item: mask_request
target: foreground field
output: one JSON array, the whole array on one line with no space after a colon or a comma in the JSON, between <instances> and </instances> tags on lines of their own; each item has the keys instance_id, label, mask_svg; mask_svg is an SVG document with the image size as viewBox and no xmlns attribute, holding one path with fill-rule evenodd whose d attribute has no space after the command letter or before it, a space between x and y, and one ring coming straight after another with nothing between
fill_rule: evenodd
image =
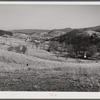
<instances>
[{"instance_id":1,"label":"foreground field","mask_svg":"<svg viewBox=\"0 0 100 100\"><path fill-rule=\"evenodd\" d=\"M83 61L77 62L77 61L73 59L69 59L66 61L62 59L57 61L55 56L45 51L39 51L34 50L34 52L32 56L28 55L20 54L12 52L4 51L5 50L0 50L0 91L100 91L100 64L98 60L98 63L94 61ZM44 55L48 58L43 58L44 57L43 54ZM36 54L38 54L38 57L36 57ZM42 55L42 59L40 56ZM52 57L52 59L49 58ZM47 57L46 54L48 55ZM38 53L40 52L40 54ZM60 57L59 59L61 59Z\"/></svg>"}]
</instances>

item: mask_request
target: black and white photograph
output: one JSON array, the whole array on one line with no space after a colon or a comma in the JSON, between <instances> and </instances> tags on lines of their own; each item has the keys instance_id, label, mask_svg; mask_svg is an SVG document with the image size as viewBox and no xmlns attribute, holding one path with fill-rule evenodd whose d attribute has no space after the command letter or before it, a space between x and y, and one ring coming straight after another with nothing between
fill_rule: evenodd
<instances>
[{"instance_id":1,"label":"black and white photograph","mask_svg":"<svg viewBox=\"0 0 100 100\"><path fill-rule=\"evenodd\" d=\"M20 91L29 92L27 91L35 92L39 91L46 92L99 92L100 90L100 5L94 5L96 4L88 5L77 5L79 4L72 5L62 4L64 5L40 4L0 4L0 91ZM50 96L57 96L51 93Z\"/></svg>"}]
</instances>

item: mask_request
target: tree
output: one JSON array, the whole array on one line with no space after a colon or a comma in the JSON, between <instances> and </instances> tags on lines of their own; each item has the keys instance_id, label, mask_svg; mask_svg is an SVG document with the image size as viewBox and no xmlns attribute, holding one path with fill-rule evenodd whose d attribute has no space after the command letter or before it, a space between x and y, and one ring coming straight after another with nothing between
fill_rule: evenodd
<instances>
[{"instance_id":1,"label":"tree","mask_svg":"<svg viewBox=\"0 0 100 100\"><path fill-rule=\"evenodd\" d=\"M90 58L95 57L96 57L96 53L98 52L98 49L96 45L91 45L93 46L90 46L86 52L87 58L90 57Z\"/></svg>"},{"instance_id":2,"label":"tree","mask_svg":"<svg viewBox=\"0 0 100 100\"><path fill-rule=\"evenodd\" d=\"M49 51L60 51L60 48L61 44L59 42L55 41L50 41L49 46Z\"/></svg>"},{"instance_id":3,"label":"tree","mask_svg":"<svg viewBox=\"0 0 100 100\"><path fill-rule=\"evenodd\" d=\"M8 48L8 51L15 51L17 53L21 53L25 54L27 50L27 47L24 45L20 45L18 46L12 46Z\"/></svg>"},{"instance_id":4,"label":"tree","mask_svg":"<svg viewBox=\"0 0 100 100\"><path fill-rule=\"evenodd\" d=\"M75 57L88 58L88 56L92 56L95 52L98 52L98 48L99 48L100 48L100 44L100 39L96 33L91 34L83 31L84 32L80 33L76 30L71 33L68 33L66 36L66 38L65 42L67 46L68 51L67 52ZM98 46L95 45L99 44L98 45ZM99 50L100 53L100 49Z\"/></svg>"},{"instance_id":5,"label":"tree","mask_svg":"<svg viewBox=\"0 0 100 100\"><path fill-rule=\"evenodd\" d=\"M71 57L75 57L75 54L74 49L72 45L67 45L66 48L67 48L68 56Z\"/></svg>"}]
</instances>

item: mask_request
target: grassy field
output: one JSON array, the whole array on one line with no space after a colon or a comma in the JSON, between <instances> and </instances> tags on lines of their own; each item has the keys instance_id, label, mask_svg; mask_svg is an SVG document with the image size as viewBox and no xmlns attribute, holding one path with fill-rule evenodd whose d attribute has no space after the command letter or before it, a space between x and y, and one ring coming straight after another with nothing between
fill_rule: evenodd
<instances>
[{"instance_id":1,"label":"grassy field","mask_svg":"<svg viewBox=\"0 0 100 100\"><path fill-rule=\"evenodd\" d=\"M69 60L65 62L61 61L55 61L48 58L47 60L31 56L29 56L12 52L1 50L0 53L0 90L5 91L99 91L100 89L100 63L92 62L93 61L87 63L82 61L79 63L75 61L71 62L69 62Z\"/></svg>"},{"instance_id":2,"label":"grassy field","mask_svg":"<svg viewBox=\"0 0 100 100\"><path fill-rule=\"evenodd\" d=\"M97 62L92 60L80 60L72 59L68 58L66 61L66 58L61 57L57 57L53 54L43 50L28 49L27 54L21 54L13 52L7 51L7 45L1 45L0 48L0 91L91 91L100 91L100 61Z\"/></svg>"}]
</instances>

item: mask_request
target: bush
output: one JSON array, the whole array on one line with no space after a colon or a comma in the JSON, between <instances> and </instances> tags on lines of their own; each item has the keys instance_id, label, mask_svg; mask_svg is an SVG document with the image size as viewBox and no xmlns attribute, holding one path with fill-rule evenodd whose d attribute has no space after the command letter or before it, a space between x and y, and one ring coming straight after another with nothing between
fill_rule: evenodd
<instances>
[{"instance_id":1,"label":"bush","mask_svg":"<svg viewBox=\"0 0 100 100\"><path fill-rule=\"evenodd\" d=\"M20 50L24 55L26 53L27 49L28 48L24 45L23 45L21 50Z\"/></svg>"},{"instance_id":2,"label":"bush","mask_svg":"<svg viewBox=\"0 0 100 100\"><path fill-rule=\"evenodd\" d=\"M17 53L21 53L25 54L27 50L27 47L24 45L18 45L20 46L16 46L14 47L12 46L8 48L8 51L13 51Z\"/></svg>"},{"instance_id":3,"label":"bush","mask_svg":"<svg viewBox=\"0 0 100 100\"><path fill-rule=\"evenodd\" d=\"M50 41L49 45L50 47L49 46L49 51L61 51L62 47L61 49L61 44L59 42L55 41Z\"/></svg>"},{"instance_id":4,"label":"bush","mask_svg":"<svg viewBox=\"0 0 100 100\"><path fill-rule=\"evenodd\" d=\"M9 51L13 51L13 47L12 46L8 47L7 51L8 50Z\"/></svg>"},{"instance_id":5,"label":"bush","mask_svg":"<svg viewBox=\"0 0 100 100\"><path fill-rule=\"evenodd\" d=\"M66 48L67 48L67 52L69 57L75 57L75 55L74 50L72 45L67 45Z\"/></svg>"},{"instance_id":6,"label":"bush","mask_svg":"<svg viewBox=\"0 0 100 100\"><path fill-rule=\"evenodd\" d=\"M96 45L92 45L94 46L90 46L87 51L87 55L90 57L94 56L98 51L96 50L98 49Z\"/></svg>"},{"instance_id":7,"label":"bush","mask_svg":"<svg viewBox=\"0 0 100 100\"><path fill-rule=\"evenodd\" d=\"M5 45L5 43L0 43L1 45Z\"/></svg>"}]
</instances>

